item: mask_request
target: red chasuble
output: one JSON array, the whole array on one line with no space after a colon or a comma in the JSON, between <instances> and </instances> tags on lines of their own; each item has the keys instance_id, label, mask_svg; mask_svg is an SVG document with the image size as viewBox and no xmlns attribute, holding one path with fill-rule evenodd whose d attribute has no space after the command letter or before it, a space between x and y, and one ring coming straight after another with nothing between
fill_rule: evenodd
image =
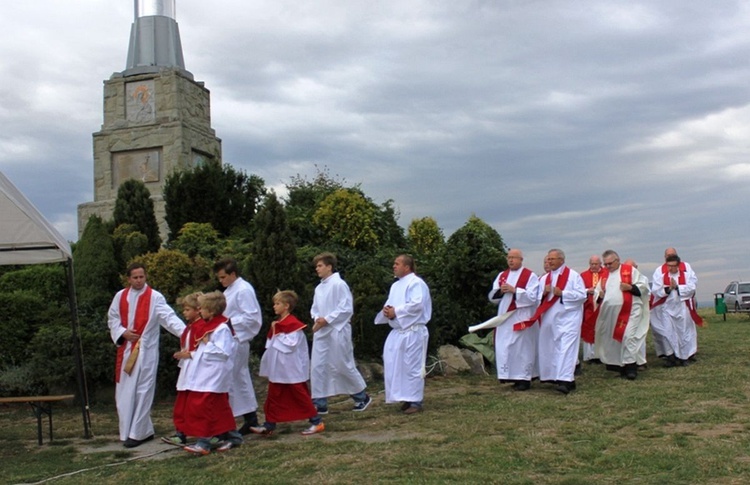
<instances>
[{"instance_id":1,"label":"red chasuble","mask_svg":"<svg viewBox=\"0 0 750 485\"><path fill-rule=\"evenodd\" d=\"M515 331L521 331L539 321L541 326L541 318L545 312L555 304L561 297L555 295L552 299L544 301L537 309L533 316L528 320L514 324L513 329ZM558 278L555 287L562 291L565 287L570 273L569 267L565 266ZM551 285L551 272L547 274L544 286Z\"/></svg>"},{"instance_id":2,"label":"red chasuble","mask_svg":"<svg viewBox=\"0 0 750 485\"><path fill-rule=\"evenodd\" d=\"M144 291L137 300L132 332L141 336L149 319L152 291L151 287L146 286ZM119 306L119 312L122 326L127 329L128 327L129 304L128 299L130 288L126 288L121 295ZM135 345L131 342L126 341L118 347L116 359L115 380L119 384L125 349L128 344L131 348L131 353L135 351L132 347Z\"/></svg>"}]
</instances>

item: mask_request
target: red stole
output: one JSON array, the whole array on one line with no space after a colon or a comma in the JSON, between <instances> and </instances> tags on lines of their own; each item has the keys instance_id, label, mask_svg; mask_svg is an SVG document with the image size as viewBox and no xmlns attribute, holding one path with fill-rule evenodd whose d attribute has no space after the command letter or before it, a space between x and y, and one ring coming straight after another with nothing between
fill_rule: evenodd
<instances>
[{"instance_id":1,"label":"red stole","mask_svg":"<svg viewBox=\"0 0 750 485\"><path fill-rule=\"evenodd\" d=\"M581 331L581 337L584 342L591 344L595 343L595 327L599 312L599 308L594 306L594 295L588 295L584 305L584 312ZM605 268L601 268L599 273L594 273L589 270L580 273L586 288L595 288L600 279L604 277L608 272Z\"/></svg>"},{"instance_id":2,"label":"red stole","mask_svg":"<svg viewBox=\"0 0 750 485\"><path fill-rule=\"evenodd\" d=\"M267 334L267 339L272 339L274 335L282 333L291 333L306 328L307 325L298 320L295 316L290 314L272 325Z\"/></svg>"},{"instance_id":3,"label":"red stole","mask_svg":"<svg viewBox=\"0 0 750 485\"><path fill-rule=\"evenodd\" d=\"M693 298L685 301L686 306L687 306L692 319L695 324L702 327L704 323L703 319L697 314L696 306ZM679 262L678 281L678 285L686 285L686 280L685 274L686 272L686 266L684 262ZM666 262L661 268L663 276L663 286L668 288L671 282L671 277ZM666 302L668 295L665 296L655 301L652 294L650 301L650 308L652 309Z\"/></svg>"},{"instance_id":4,"label":"red stole","mask_svg":"<svg viewBox=\"0 0 750 485\"><path fill-rule=\"evenodd\" d=\"M146 286L144 292L137 298L134 320L134 325L131 331L141 336L149 319L152 291L151 287ZM121 295L119 306L119 312L121 320L121 324L126 330L128 327L129 304L128 299L130 288L126 288ZM133 342L125 342L118 347L116 359L115 380L119 384L125 349L126 345L130 345L132 353Z\"/></svg>"},{"instance_id":5,"label":"red stole","mask_svg":"<svg viewBox=\"0 0 750 485\"><path fill-rule=\"evenodd\" d=\"M613 339L621 343L629 320L633 302L633 293L623 291L623 301L621 309L618 315L613 333ZM621 283L624 283L632 285L632 276L633 266L622 264L620 267L620 271ZM601 286L606 292L606 285L609 275L610 274L605 274L601 280Z\"/></svg>"},{"instance_id":6,"label":"red stole","mask_svg":"<svg viewBox=\"0 0 750 485\"><path fill-rule=\"evenodd\" d=\"M528 268L522 268L519 276L515 286L517 288L521 288L525 289L532 273ZM511 269L507 269L499 275L498 280L498 287L506 283ZM507 310L509 312L516 309L516 298L515 293L512 296L512 300Z\"/></svg>"},{"instance_id":7,"label":"red stole","mask_svg":"<svg viewBox=\"0 0 750 485\"><path fill-rule=\"evenodd\" d=\"M539 306L533 316L528 320L514 324L513 329L515 331L519 331L531 326L538 321L541 323L541 318L546 311L560 299L560 297L555 295L552 299L546 300ZM565 266L559 276L556 283L555 287L562 291L566 285L569 277L570 271L569 267ZM551 285L551 272L546 275L545 286Z\"/></svg>"}]
</instances>

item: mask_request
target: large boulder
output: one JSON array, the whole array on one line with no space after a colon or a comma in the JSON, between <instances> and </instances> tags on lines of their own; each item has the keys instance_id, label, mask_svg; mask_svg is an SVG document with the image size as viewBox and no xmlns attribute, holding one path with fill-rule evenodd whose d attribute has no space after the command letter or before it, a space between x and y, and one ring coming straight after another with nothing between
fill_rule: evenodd
<instances>
[{"instance_id":1,"label":"large boulder","mask_svg":"<svg viewBox=\"0 0 750 485\"><path fill-rule=\"evenodd\" d=\"M469 366L471 370L471 374L476 375L487 375L487 372L485 368L484 359L483 355L478 352L475 352L468 349L461 349L461 353L463 357Z\"/></svg>"},{"instance_id":2,"label":"large boulder","mask_svg":"<svg viewBox=\"0 0 750 485\"><path fill-rule=\"evenodd\" d=\"M442 366L444 375L448 376L463 373L467 373L471 371L471 368L462 355L461 350L452 345L444 345L438 348L438 357Z\"/></svg>"}]
</instances>

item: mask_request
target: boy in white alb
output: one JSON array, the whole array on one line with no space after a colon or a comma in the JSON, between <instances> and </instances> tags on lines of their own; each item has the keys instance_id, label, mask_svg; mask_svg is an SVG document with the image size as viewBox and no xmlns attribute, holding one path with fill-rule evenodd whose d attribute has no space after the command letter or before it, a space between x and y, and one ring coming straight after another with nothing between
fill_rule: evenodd
<instances>
[{"instance_id":1,"label":"boy in white alb","mask_svg":"<svg viewBox=\"0 0 750 485\"><path fill-rule=\"evenodd\" d=\"M242 437L236 429L236 424L229 402L229 390L232 382L233 356L236 346L236 340L227 318L222 313L226 307L226 300L221 292L217 291L202 295L198 298L202 319L192 324L189 346L191 357L185 361L185 392L184 407L181 411L183 419L181 431L186 435L199 437L197 443L183 448L188 452L200 455L210 454L212 437L218 436L226 440L218 447L218 451L225 451L242 443Z\"/></svg>"},{"instance_id":2,"label":"boy in white alb","mask_svg":"<svg viewBox=\"0 0 750 485\"><path fill-rule=\"evenodd\" d=\"M319 414L328 414L328 397L340 394L349 394L355 402L353 411L363 412L372 401L366 390L366 383L357 369L353 353L351 319L353 312L353 299L349 287L335 270L336 256L330 253L321 253L313 259L316 273L322 280L315 290L311 313L314 324L313 329L313 344L310 376L313 402Z\"/></svg>"}]
</instances>

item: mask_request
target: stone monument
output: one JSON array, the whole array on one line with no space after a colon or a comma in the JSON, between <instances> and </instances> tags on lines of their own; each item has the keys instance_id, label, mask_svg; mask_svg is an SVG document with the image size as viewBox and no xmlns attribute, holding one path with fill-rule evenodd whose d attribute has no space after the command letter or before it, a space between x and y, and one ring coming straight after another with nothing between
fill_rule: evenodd
<instances>
[{"instance_id":1,"label":"stone monument","mask_svg":"<svg viewBox=\"0 0 750 485\"><path fill-rule=\"evenodd\" d=\"M185 69L178 27L175 17L175 0L135 0L135 20L132 25L126 70L114 73L104 84L104 115L101 130L93 134L94 160L94 201L78 205L78 232L80 236L91 215L98 215L104 220L111 219L119 186L124 180L135 179L142 180L151 193L162 239L166 239L165 205L162 192L165 179L171 172L188 169L204 163L221 163L221 140L217 138L210 122L210 94L202 82L196 82L190 72Z\"/></svg>"}]
</instances>

